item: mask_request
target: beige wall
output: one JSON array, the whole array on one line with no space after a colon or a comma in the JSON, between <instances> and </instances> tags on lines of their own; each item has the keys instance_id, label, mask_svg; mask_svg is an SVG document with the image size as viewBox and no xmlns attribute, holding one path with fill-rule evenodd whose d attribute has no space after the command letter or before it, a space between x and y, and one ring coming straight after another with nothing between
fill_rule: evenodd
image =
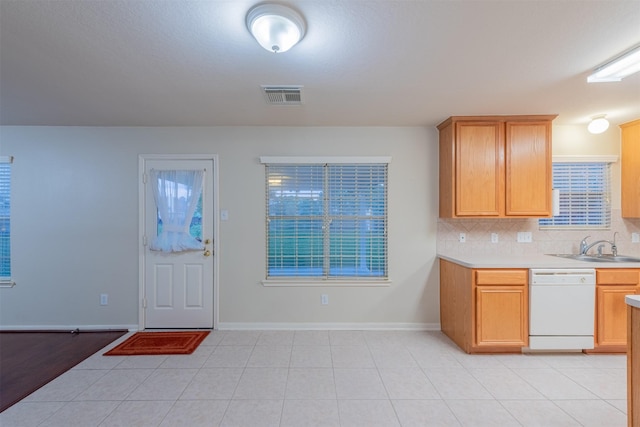
<instances>
[{"instance_id":1,"label":"beige wall","mask_svg":"<svg viewBox=\"0 0 640 427\"><path fill-rule=\"evenodd\" d=\"M593 156L604 155L620 156L620 141L621 135L619 126L611 126L608 130L601 134L595 135L591 134L587 131L586 126L554 126L553 131L553 155L589 155ZM612 209L616 210L620 208L620 161L612 164Z\"/></svg>"},{"instance_id":2,"label":"beige wall","mask_svg":"<svg viewBox=\"0 0 640 427\"><path fill-rule=\"evenodd\" d=\"M174 153L218 154L219 163L219 209L229 210L229 220L220 222L219 239L219 326L224 328L345 327L378 328L439 328L439 299L436 248L455 253L497 251L509 253L542 253L572 250L584 232L539 232L536 220L437 220L438 183L437 131L433 128L310 128L264 127L175 128L0 127L0 155L14 155L12 214L13 270L17 287L0 289L0 328L71 328L136 327L138 322L138 155ZM389 172L389 266L392 283L389 287L263 287L265 249L264 238L264 172L259 156L392 156ZM616 126L600 136L589 135L582 127L554 126L554 154L619 154L619 132ZM619 218L619 170L616 165L614 177L614 228L626 236L640 230L640 221ZM625 240L620 242L621 253L640 254L640 245ZM533 244L515 243L516 231L533 231ZM99 294L109 293L109 306L99 307ZM500 233L500 244L490 244L490 232ZM328 293L331 304L322 307L319 295ZM467 244L456 242L460 231L467 232ZM610 238L611 232L602 232L602 237Z\"/></svg>"},{"instance_id":3,"label":"beige wall","mask_svg":"<svg viewBox=\"0 0 640 427\"><path fill-rule=\"evenodd\" d=\"M4 329L34 327L137 327L138 320L138 155L173 153L218 154L219 163L219 209L229 210L229 220L219 222L219 318L221 327L390 327L437 328L439 323L438 276L436 263L437 193L437 134L434 128L287 128L263 127L166 128L0 127L1 155L15 155L13 170L12 226L14 289L0 289L0 325ZM258 158L264 156L392 156L389 172L389 266L391 285L386 287L265 287L260 283L265 274L264 211L264 169ZM109 293L109 306L99 306L99 294ZM329 305L320 305L320 294L329 294Z\"/></svg>"}]
</instances>

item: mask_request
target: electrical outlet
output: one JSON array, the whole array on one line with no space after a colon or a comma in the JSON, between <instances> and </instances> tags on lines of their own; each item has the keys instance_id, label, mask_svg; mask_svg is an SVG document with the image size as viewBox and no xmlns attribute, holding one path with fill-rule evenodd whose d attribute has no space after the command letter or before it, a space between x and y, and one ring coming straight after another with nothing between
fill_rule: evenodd
<instances>
[{"instance_id":1,"label":"electrical outlet","mask_svg":"<svg viewBox=\"0 0 640 427\"><path fill-rule=\"evenodd\" d=\"M466 241L466 234L464 233L460 233L459 236L459 242L461 243L465 243Z\"/></svg>"},{"instance_id":2,"label":"electrical outlet","mask_svg":"<svg viewBox=\"0 0 640 427\"><path fill-rule=\"evenodd\" d=\"M321 297L321 304L324 305L328 305L329 303L329 298L327 294L322 294Z\"/></svg>"},{"instance_id":3,"label":"electrical outlet","mask_svg":"<svg viewBox=\"0 0 640 427\"><path fill-rule=\"evenodd\" d=\"M532 233L530 232L518 232L517 235L517 242L522 243L531 243L532 241Z\"/></svg>"},{"instance_id":4,"label":"electrical outlet","mask_svg":"<svg viewBox=\"0 0 640 427\"><path fill-rule=\"evenodd\" d=\"M635 232L631 234L631 239L632 243L640 243L640 233Z\"/></svg>"},{"instance_id":5,"label":"electrical outlet","mask_svg":"<svg viewBox=\"0 0 640 427\"><path fill-rule=\"evenodd\" d=\"M498 243L499 241L498 233L491 233L491 243Z\"/></svg>"},{"instance_id":6,"label":"electrical outlet","mask_svg":"<svg viewBox=\"0 0 640 427\"><path fill-rule=\"evenodd\" d=\"M108 294L101 294L100 297L100 304L101 306L105 306L108 305Z\"/></svg>"}]
</instances>

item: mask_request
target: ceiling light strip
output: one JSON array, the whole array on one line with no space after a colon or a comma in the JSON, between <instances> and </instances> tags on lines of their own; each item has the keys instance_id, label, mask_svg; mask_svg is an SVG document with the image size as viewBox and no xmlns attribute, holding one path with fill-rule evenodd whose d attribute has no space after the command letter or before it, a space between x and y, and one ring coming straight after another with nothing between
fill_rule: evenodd
<instances>
[{"instance_id":1,"label":"ceiling light strip","mask_svg":"<svg viewBox=\"0 0 640 427\"><path fill-rule=\"evenodd\" d=\"M594 82L617 82L630 75L640 71L640 45L638 45L633 48L625 52L613 60L602 66L597 68L592 74L588 76L587 81L591 83Z\"/></svg>"}]
</instances>

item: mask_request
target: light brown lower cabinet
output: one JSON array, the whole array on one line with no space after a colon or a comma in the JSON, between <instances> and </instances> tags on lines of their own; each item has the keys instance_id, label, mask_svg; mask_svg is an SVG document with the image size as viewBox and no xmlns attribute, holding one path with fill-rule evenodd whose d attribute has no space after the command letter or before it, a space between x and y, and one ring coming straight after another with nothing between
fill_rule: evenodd
<instances>
[{"instance_id":1,"label":"light brown lower cabinet","mask_svg":"<svg viewBox=\"0 0 640 427\"><path fill-rule=\"evenodd\" d=\"M446 260L440 259L440 317L442 331L467 353L480 353L521 352L522 347L528 347L529 294L528 277L528 269L472 269ZM627 351L627 310L625 300L625 295L640 294L640 269L596 269L596 292L594 348L586 351L590 353L623 353Z\"/></svg>"},{"instance_id":2,"label":"light brown lower cabinet","mask_svg":"<svg viewBox=\"0 0 640 427\"><path fill-rule=\"evenodd\" d=\"M528 347L528 269L472 269L441 259L440 264L441 325L442 331L467 353L497 352L521 352L522 347Z\"/></svg>"},{"instance_id":3,"label":"light brown lower cabinet","mask_svg":"<svg viewBox=\"0 0 640 427\"><path fill-rule=\"evenodd\" d=\"M527 309L527 295L526 286L476 286L476 346L494 346L522 347L528 344L528 331L526 315Z\"/></svg>"},{"instance_id":4,"label":"light brown lower cabinet","mask_svg":"<svg viewBox=\"0 0 640 427\"><path fill-rule=\"evenodd\" d=\"M625 295L640 294L640 269L596 269L596 276L595 339L594 349L588 352L623 353L627 351L627 307L625 300Z\"/></svg>"}]
</instances>

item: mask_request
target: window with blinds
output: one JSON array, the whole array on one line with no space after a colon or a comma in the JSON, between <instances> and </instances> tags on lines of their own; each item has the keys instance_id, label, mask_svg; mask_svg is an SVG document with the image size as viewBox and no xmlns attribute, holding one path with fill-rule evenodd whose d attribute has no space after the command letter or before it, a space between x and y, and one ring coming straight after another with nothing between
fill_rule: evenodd
<instances>
[{"instance_id":1,"label":"window with blinds","mask_svg":"<svg viewBox=\"0 0 640 427\"><path fill-rule=\"evenodd\" d=\"M10 240L10 205L11 183L11 157L0 157L0 282L11 282L11 263Z\"/></svg>"},{"instance_id":2,"label":"window with blinds","mask_svg":"<svg viewBox=\"0 0 640 427\"><path fill-rule=\"evenodd\" d=\"M611 217L611 205L610 201L611 189L611 164L606 162L584 163L553 163L553 188L559 191L559 215L539 220L540 228L610 229Z\"/></svg>"},{"instance_id":3,"label":"window with blinds","mask_svg":"<svg viewBox=\"0 0 640 427\"><path fill-rule=\"evenodd\" d=\"M329 164L277 164L267 163L266 168L266 208L267 278L346 279L356 279L387 278L387 163Z\"/></svg>"}]
</instances>

